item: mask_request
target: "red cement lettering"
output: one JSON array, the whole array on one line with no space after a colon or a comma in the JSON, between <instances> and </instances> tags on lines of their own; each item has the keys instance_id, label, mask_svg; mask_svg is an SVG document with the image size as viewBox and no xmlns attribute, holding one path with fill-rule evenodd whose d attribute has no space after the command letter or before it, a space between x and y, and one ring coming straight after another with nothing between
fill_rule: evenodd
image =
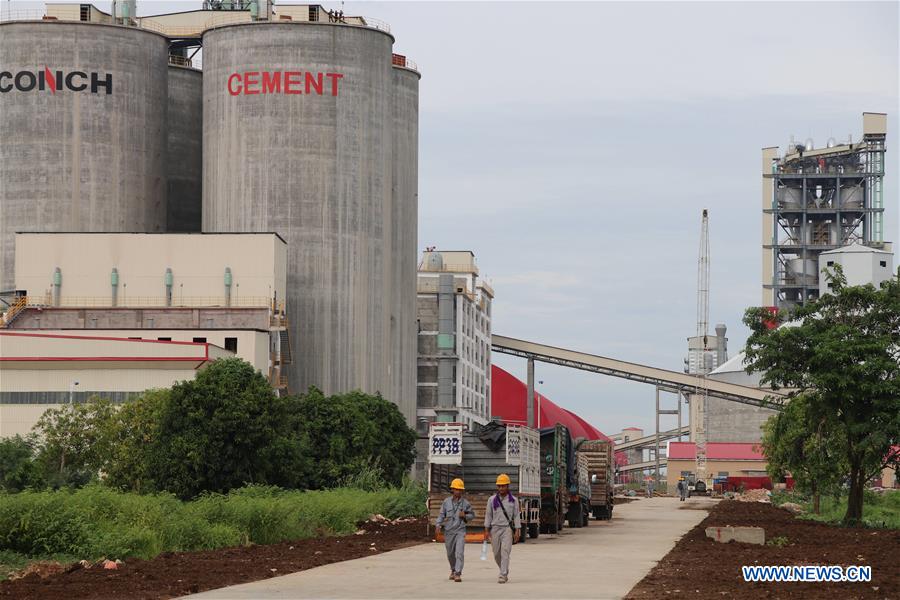
<instances>
[{"instance_id":1,"label":"red cement lettering","mask_svg":"<svg viewBox=\"0 0 900 600\"><path fill-rule=\"evenodd\" d=\"M332 96L338 96L338 80L344 77L343 75L338 73L328 73L325 75L332 80Z\"/></svg>"},{"instance_id":2,"label":"red cement lettering","mask_svg":"<svg viewBox=\"0 0 900 600\"><path fill-rule=\"evenodd\" d=\"M260 90L257 88L251 89L251 86L257 86L259 83L259 72L245 72L244 75L245 95L255 95L260 93Z\"/></svg>"},{"instance_id":3,"label":"red cement lettering","mask_svg":"<svg viewBox=\"0 0 900 600\"><path fill-rule=\"evenodd\" d=\"M281 89L281 72L277 71L273 72L262 72L262 93L265 94L280 93Z\"/></svg>"},{"instance_id":4,"label":"red cement lettering","mask_svg":"<svg viewBox=\"0 0 900 600\"><path fill-rule=\"evenodd\" d=\"M318 95L323 95L323 73L318 73L314 74L310 72L306 72L305 83L305 93L310 94L311 88L315 90Z\"/></svg>"},{"instance_id":5,"label":"red cement lettering","mask_svg":"<svg viewBox=\"0 0 900 600\"><path fill-rule=\"evenodd\" d=\"M234 74L230 75L227 81L227 88L230 95L235 96L239 95L241 92L241 75L237 73L232 73ZM236 79L237 81L237 88L232 87L232 82Z\"/></svg>"},{"instance_id":6,"label":"red cement lettering","mask_svg":"<svg viewBox=\"0 0 900 600\"><path fill-rule=\"evenodd\" d=\"M301 94L300 89L293 89L292 86L300 86L301 80L302 72L284 72L284 84L285 94Z\"/></svg>"}]
</instances>

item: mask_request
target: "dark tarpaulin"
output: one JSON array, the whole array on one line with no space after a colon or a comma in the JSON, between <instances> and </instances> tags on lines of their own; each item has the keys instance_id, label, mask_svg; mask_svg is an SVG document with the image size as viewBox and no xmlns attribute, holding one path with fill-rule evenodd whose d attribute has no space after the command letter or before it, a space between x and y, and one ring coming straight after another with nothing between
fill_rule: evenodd
<instances>
[{"instance_id":1,"label":"dark tarpaulin","mask_svg":"<svg viewBox=\"0 0 900 600\"><path fill-rule=\"evenodd\" d=\"M506 439L506 426L491 420L488 424L479 426L475 432L479 439L493 451L495 452L505 447Z\"/></svg>"}]
</instances>

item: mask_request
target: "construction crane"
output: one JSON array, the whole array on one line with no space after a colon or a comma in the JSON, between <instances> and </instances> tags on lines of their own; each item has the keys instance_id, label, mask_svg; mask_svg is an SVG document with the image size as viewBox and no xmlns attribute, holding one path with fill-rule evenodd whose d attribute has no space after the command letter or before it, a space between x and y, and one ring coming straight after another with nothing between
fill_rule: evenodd
<instances>
[{"instance_id":1,"label":"construction crane","mask_svg":"<svg viewBox=\"0 0 900 600\"><path fill-rule=\"evenodd\" d=\"M707 374L710 370L707 364L708 352L709 293L710 264L708 210L704 208L702 215L700 245L698 263L697 308L697 328L696 337L702 339L702 351L699 356L697 372L698 379L697 392L694 401L695 420L696 426L694 438L696 453L696 480L705 484L707 472L707 452L706 441L707 419L706 407L708 396Z\"/></svg>"}]
</instances>

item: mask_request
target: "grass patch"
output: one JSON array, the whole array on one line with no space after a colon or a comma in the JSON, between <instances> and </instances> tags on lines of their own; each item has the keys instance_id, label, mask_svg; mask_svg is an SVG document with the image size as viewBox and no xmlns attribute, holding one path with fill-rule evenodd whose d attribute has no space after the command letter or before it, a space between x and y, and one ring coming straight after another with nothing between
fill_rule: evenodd
<instances>
[{"instance_id":1,"label":"grass patch","mask_svg":"<svg viewBox=\"0 0 900 600\"><path fill-rule=\"evenodd\" d=\"M425 514L425 495L422 486L408 483L399 488L385 488L374 491L346 488L318 491L295 491L266 486L249 486L224 494L210 494L185 503L168 494L141 495L116 491L99 485L90 485L78 490L34 491L0 495L0 577L35 560L58 560L61 555L69 562L82 559L152 558L162 552L205 550L245 544L267 544L322 535L339 535L354 532L356 523L377 512L391 518Z\"/></svg>"},{"instance_id":2,"label":"grass patch","mask_svg":"<svg viewBox=\"0 0 900 600\"><path fill-rule=\"evenodd\" d=\"M863 507L863 526L873 528L900 529L900 491L889 491L879 494L866 489ZM847 496L838 498L822 496L820 500L820 515L813 514L811 498L792 492L781 492L772 494L772 502L777 506L789 502L800 504L806 512L799 517L805 519L834 524L840 524L846 512L847 504Z\"/></svg>"}]
</instances>

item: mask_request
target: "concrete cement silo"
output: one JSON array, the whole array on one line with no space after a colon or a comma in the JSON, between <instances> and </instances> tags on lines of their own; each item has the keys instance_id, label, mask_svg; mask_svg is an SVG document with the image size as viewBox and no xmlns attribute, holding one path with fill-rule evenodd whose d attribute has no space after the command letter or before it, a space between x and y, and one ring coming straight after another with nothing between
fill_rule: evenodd
<instances>
[{"instance_id":1,"label":"concrete cement silo","mask_svg":"<svg viewBox=\"0 0 900 600\"><path fill-rule=\"evenodd\" d=\"M287 22L232 25L207 30L203 37L204 67L203 230L209 232L242 231L275 231L288 241L287 307L294 362L285 368L292 391L304 391L313 384L328 394L356 389L390 396L391 236L391 126L392 106L391 35L367 26L321 22Z\"/></svg>"},{"instance_id":2,"label":"concrete cement silo","mask_svg":"<svg viewBox=\"0 0 900 600\"><path fill-rule=\"evenodd\" d=\"M417 316L417 275L418 139L419 73L404 56L395 55L393 59L392 146L392 291L393 295L392 336L392 380L398 404L411 426L415 427L417 384L417 349L418 339Z\"/></svg>"},{"instance_id":3,"label":"concrete cement silo","mask_svg":"<svg viewBox=\"0 0 900 600\"><path fill-rule=\"evenodd\" d=\"M168 124L166 166L167 170L167 232L201 232L202 180L202 110L203 106L202 89L203 85L202 72L188 67L168 66Z\"/></svg>"},{"instance_id":4,"label":"concrete cement silo","mask_svg":"<svg viewBox=\"0 0 900 600\"><path fill-rule=\"evenodd\" d=\"M154 232L164 230L166 205L167 42L163 36L140 29L98 24L44 21L0 23L0 230L0 290L10 290L14 284L14 231L137 231Z\"/></svg>"}]
</instances>

